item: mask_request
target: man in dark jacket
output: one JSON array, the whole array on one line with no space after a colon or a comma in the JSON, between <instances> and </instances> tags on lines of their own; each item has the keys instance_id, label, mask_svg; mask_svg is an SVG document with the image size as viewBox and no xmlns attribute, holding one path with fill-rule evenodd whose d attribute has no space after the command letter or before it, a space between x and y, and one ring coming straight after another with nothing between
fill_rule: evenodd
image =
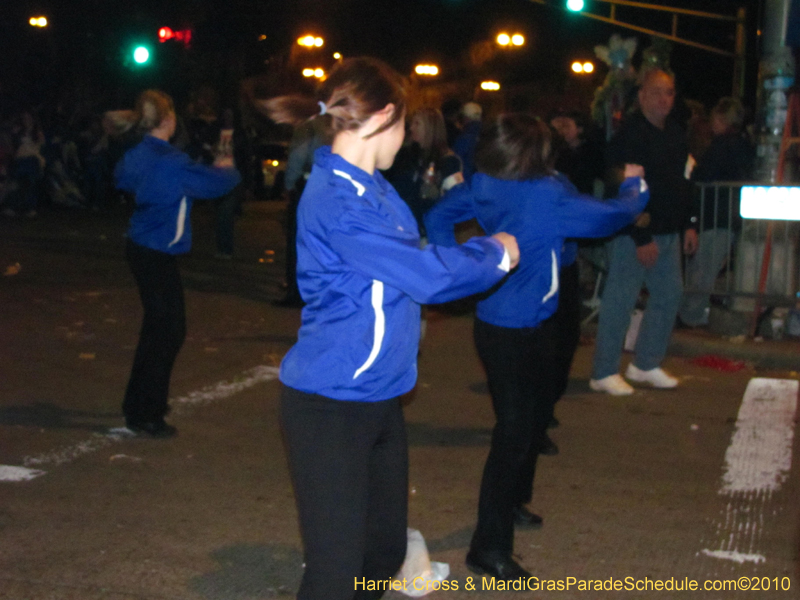
<instances>
[{"instance_id":1,"label":"man in dark jacket","mask_svg":"<svg viewBox=\"0 0 800 600\"><path fill-rule=\"evenodd\" d=\"M688 180L689 156L685 131L669 115L674 105L675 89L673 76L663 71L655 69L645 74L638 95L640 110L630 116L609 145L607 164L612 167L626 163L642 164L651 193L646 210L631 228L610 242L610 267L600 310L591 389L615 395L628 395L634 390L619 374L622 348L631 315L643 283L649 291L648 305L641 324L635 348L635 355L625 374L627 379L661 388L675 388L679 381L661 368L682 296L681 257L681 232L685 232L683 249L688 255L696 251L697 241Z\"/></svg>"}]
</instances>

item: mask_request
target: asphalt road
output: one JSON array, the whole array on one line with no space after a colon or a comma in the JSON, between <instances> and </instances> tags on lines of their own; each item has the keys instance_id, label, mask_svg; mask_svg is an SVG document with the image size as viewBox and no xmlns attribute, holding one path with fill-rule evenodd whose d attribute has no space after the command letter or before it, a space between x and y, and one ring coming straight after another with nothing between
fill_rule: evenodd
<instances>
[{"instance_id":1,"label":"asphalt road","mask_svg":"<svg viewBox=\"0 0 800 600\"><path fill-rule=\"evenodd\" d=\"M123 259L126 207L102 214L46 210L35 220L0 220L0 287L0 598L18 600L245 600L293 596L303 568L293 497L277 422L277 365L295 338L300 311L271 306L281 295L283 244L280 203L248 203L237 229L237 256L232 262L213 260L212 212L200 205L194 213L195 249L181 261L187 300L188 336L173 373L171 421L180 429L178 438L162 441L131 439L114 433L122 424L120 407L142 314L135 286ZM638 390L632 397L614 398L590 392L587 385L592 345L579 348L568 393L556 410L562 426L551 432L562 452L540 460L532 509L545 517L544 528L516 534L516 557L535 575L524 598L800 598L798 446L792 407L762 393L742 402L753 378L788 381L775 394L796 398L796 375L784 362L769 371L753 361L739 371L722 373L680 356L670 356L666 366L682 379L676 391ZM478 485L493 422L483 375L471 342L471 315L431 309L417 388L405 401L411 449L410 525L423 533L432 560L450 565L450 589L433 592L429 598L503 598L514 592L485 588L462 564L476 515ZM682 347L726 349L718 340L682 336ZM674 588L688 585L695 580L700 591L655 590L658 581ZM787 342L780 349L785 357L798 349Z\"/></svg>"}]
</instances>

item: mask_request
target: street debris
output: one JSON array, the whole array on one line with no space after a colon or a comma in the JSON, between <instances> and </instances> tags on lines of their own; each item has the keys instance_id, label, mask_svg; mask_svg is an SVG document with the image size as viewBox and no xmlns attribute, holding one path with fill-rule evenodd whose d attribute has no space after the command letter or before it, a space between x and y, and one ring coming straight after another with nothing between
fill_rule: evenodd
<instances>
[{"instance_id":1,"label":"street debris","mask_svg":"<svg viewBox=\"0 0 800 600\"><path fill-rule=\"evenodd\" d=\"M433 591L442 588L434 582L442 582L450 575L449 563L431 562L425 541L420 531L408 527L407 532L407 553L397 579L415 583L413 585L405 586L398 591L412 597L422 597Z\"/></svg>"},{"instance_id":2,"label":"street debris","mask_svg":"<svg viewBox=\"0 0 800 600\"><path fill-rule=\"evenodd\" d=\"M691 364L702 367L711 368L721 372L737 372L746 368L746 363L742 361L730 359L721 356L708 354L710 355L702 355L691 360Z\"/></svg>"}]
</instances>

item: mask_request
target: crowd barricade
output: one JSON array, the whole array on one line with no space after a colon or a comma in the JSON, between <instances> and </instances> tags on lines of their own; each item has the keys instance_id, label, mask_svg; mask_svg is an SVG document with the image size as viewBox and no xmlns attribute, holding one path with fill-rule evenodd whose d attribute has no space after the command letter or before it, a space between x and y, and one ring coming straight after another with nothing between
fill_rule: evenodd
<instances>
[{"instance_id":1,"label":"crowd barricade","mask_svg":"<svg viewBox=\"0 0 800 600\"><path fill-rule=\"evenodd\" d=\"M727 308L742 312L752 312L760 299L760 306L794 306L798 301L798 287L800 280L798 253L798 236L800 225L793 221L769 221L761 219L743 219L739 216L741 187L754 184L743 182L712 182L696 184L695 199L698 218L699 247L695 257L684 257L684 293L693 296L711 296L723 302ZM762 290L762 269L766 247L770 253L768 273Z\"/></svg>"}]
</instances>

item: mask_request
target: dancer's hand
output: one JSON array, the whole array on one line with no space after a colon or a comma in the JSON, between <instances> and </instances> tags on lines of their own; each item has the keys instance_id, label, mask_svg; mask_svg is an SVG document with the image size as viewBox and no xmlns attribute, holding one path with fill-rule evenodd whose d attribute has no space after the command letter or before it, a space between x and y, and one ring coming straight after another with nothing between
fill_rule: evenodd
<instances>
[{"instance_id":1,"label":"dancer's hand","mask_svg":"<svg viewBox=\"0 0 800 600\"><path fill-rule=\"evenodd\" d=\"M644 178L645 174L644 168L640 165L636 164L626 164L624 171L624 178L637 177Z\"/></svg>"},{"instance_id":2,"label":"dancer's hand","mask_svg":"<svg viewBox=\"0 0 800 600\"><path fill-rule=\"evenodd\" d=\"M504 232L501 232L491 236L501 242L509 254L510 262L510 269L516 267L519 262L520 254L516 238L512 235Z\"/></svg>"}]
</instances>

